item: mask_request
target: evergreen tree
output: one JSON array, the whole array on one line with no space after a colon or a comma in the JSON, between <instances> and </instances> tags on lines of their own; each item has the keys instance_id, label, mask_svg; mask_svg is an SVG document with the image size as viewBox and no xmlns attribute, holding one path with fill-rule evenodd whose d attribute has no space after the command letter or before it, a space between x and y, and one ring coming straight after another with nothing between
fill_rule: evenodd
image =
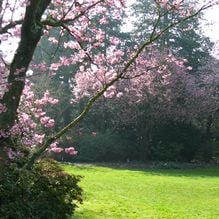
<instances>
[{"instance_id":1,"label":"evergreen tree","mask_svg":"<svg viewBox=\"0 0 219 219\"><path fill-rule=\"evenodd\" d=\"M185 59L188 61L186 65L193 68L192 72L196 72L200 66L202 66L210 55L210 52L213 46L213 44L208 37L204 36L201 27L201 21L203 14L200 13L199 16L193 18L189 20L166 32L156 43L160 50L169 49L177 56ZM152 0L137 0L131 7L131 9L133 16L139 15L133 21L133 27L132 36L140 42L150 37L151 34L154 30L158 32L169 24L177 19L180 19L183 15L178 14L174 16L165 9L155 5ZM187 4L188 9L191 4L195 4L195 0L190 0ZM157 25L155 30L155 24Z\"/></svg>"}]
</instances>

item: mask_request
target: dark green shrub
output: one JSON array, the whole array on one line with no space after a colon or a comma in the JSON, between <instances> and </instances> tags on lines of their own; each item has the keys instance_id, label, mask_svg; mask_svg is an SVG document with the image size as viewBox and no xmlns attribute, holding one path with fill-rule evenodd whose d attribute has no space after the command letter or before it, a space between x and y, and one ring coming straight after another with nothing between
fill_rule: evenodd
<instances>
[{"instance_id":1,"label":"dark green shrub","mask_svg":"<svg viewBox=\"0 0 219 219\"><path fill-rule=\"evenodd\" d=\"M156 147L153 147L157 150L152 151L153 155L153 156L156 160L167 161L176 161L180 159L180 154L184 147L184 145L179 143L171 142L166 142L164 143L161 141L157 143Z\"/></svg>"},{"instance_id":2,"label":"dark green shrub","mask_svg":"<svg viewBox=\"0 0 219 219\"><path fill-rule=\"evenodd\" d=\"M173 161L191 161L195 156L201 144L201 134L200 130L195 127L194 125L182 122L176 122L170 121L159 125L154 131L152 138L152 145L151 149L152 153L152 159L158 160Z\"/></svg>"},{"instance_id":3,"label":"dark green shrub","mask_svg":"<svg viewBox=\"0 0 219 219\"><path fill-rule=\"evenodd\" d=\"M219 140L214 139L213 141L212 139L213 151L213 160L214 162L219 163Z\"/></svg>"},{"instance_id":4,"label":"dark green shrub","mask_svg":"<svg viewBox=\"0 0 219 219\"><path fill-rule=\"evenodd\" d=\"M90 134L85 135L74 144L78 145L76 147L78 154L76 157L72 158L77 161L95 162L98 161L125 161L127 158L126 152L128 144L129 144L126 140L121 138L121 136L117 134L110 131L109 131L105 133L97 133L94 137Z\"/></svg>"},{"instance_id":5,"label":"dark green shrub","mask_svg":"<svg viewBox=\"0 0 219 219\"><path fill-rule=\"evenodd\" d=\"M74 211L77 204L82 202L82 189L77 185L81 177L70 175L62 171L62 170L58 163L53 160L46 159L37 162L31 171L22 169L18 169L15 165L8 167L3 180L1 181L0 188L0 219L55 219L62 218L64 219L73 214Z\"/></svg>"}]
</instances>

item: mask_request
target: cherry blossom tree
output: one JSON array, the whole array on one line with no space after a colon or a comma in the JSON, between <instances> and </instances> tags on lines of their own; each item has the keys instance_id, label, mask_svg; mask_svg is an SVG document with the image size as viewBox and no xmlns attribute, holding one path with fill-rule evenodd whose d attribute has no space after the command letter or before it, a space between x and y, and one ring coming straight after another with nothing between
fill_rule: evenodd
<instances>
[{"instance_id":1,"label":"cherry blossom tree","mask_svg":"<svg viewBox=\"0 0 219 219\"><path fill-rule=\"evenodd\" d=\"M32 150L24 166L30 169L33 164L42 154L45 150L49 149L58 152L61 150L55 144L57 140L69 130L76 126L86 115L96 100L103 95L109 98L122 95L122 91L117 93L117 89L119 89L119 82L124 79L137 78L146 74L154 68L160 68L162 71L162 64L153 55L147 59L140 54L147 48L152 46L155 41L162 37L164 33L182 22L195 16L205 9L212 6L213 2L209 1L196 10L188 8L184 9L184 1L180 0L172 1L155 0L156 10L155 22L148 39L142 45L137 45L133 48L125 48L121 46L122 42L119 38L115 37L110 38L105 53L101 52L104 46L105 34L103 29L97 27L97 22L103 25L108 22L108 20L105 6L112 8L111 15L114 19L121 19L121 14L125 7L125 0L88 0L81 1L43 0L20 0L16 1L4 0L0 2L0 23L1 27L0 32L2 46L0 69L1 96L0 105L0 116L1 144L0 151L1 161L5 161L6 151L9 157L20 156L21 151L17 148L13 152L11 147L12 143L13 135L21 135L21 145L31 145ZM89 101L81 113L66 126L56 133L47 135L34 133L34 131L40 125L46 128L52 128L54 124L54 119L47 116L43 108L44 104L54 104L58 101L51 97L47 90L41 99L36 99L31 91L31 85L28 81L29 74L34 76L34 71L55 75L58 70L63 66L73 66L77 64L80 66L73 80L77 83L73 89L75 96L75 102L83 96L89 96ZM66 49L71 50L71 55L60 57L58 61L49 64L49 66L43 62L37 65L33 61L35 51L42 37L47 38L58 50L59 44L59 39L66 35L68 33L69 39L64 45ZM162 8L168 9L173 15L181 13L180 19L175 19L176 16L167 24L161 29L156 27L159 21L164 15ZM49 34L54 29L58 30L59 35L58 40ZM17 41L17 49L9 51L10 43ZM65 151L71 154L75 154L74 148L70 148ZM145 65L147 70L142 71L140 67ZM99 20L95 19L98 13ZM135 69L139 66L139 71ZM12 47L16 47L14 43Z\"/></svg>"},{"instance_id":2,"label":"cherry blossom tree","mask_svg":"<svg viewBox=\"0 0 219 219\"><path fill-rule=\"evenodd\" d=\"M126 137L132 139L140 145L142 151L138 154L143 155L142 150L146 155L145 159L151 159L150 151L159 148L157 147L158 141L154 133L163 125L167 125L172 131L171 124L181 134L180 136L187 136L187 141L180 145L179 149L185 151L181 155L181 159L193 159L199 152L199 159L211 159L215 144L209 145L216 136L215 134L214 125L217 125L219 96L218 93L218 61L212 58L208 62L204 69L200 69L197 75L191 74L191 68L185 66L185 60L181 59L177 59L172 55L164 51L163 54L154 48L141 56L147 60L153 55L159 63L164 64L148 71L146 65L138 65L135 70L139 76L135 78L121 80L115 89L109 90L111 100L106 101L103 97L93 111L92 118L86 123L102 134L110 130L114 133L120 133L121 137L125 135L121 133L129 133ZM163 153L169 149L166 142L162 152L156 152L157 154ZM167 129L163 138L169 134ZM185 131L190 130L191 136ZM147 71L146 75L139 73ZM168 159L178 159L173 156ZM98 120L99 123L95 125ZM177 149L177 142L175 146ZM170 138L169 140L175 140Z\"/></svg>"}]
</instances>

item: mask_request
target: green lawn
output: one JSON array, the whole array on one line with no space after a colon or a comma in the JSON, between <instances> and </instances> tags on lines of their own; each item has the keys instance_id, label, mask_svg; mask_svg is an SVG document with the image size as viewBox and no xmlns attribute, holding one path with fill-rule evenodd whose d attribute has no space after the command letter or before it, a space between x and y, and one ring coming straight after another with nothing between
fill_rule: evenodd
<instances>
[{"instance_id":1,"label":"green lawn","mask_svg":"<svg viewBox=\"0 0 219 219\"><path fill-rule=\"evenodd\" d=\"M80 184L84 190L84 204L77 209L72 219L128 219L143 219L145 218L154 219L219 219L219 169L215 168L180 170L173 169L169 170L132 169L124 168L103 167L90 165L75 166L65 165L64 168L67 172L84 176Z\"/></svg>"}]
</instances>

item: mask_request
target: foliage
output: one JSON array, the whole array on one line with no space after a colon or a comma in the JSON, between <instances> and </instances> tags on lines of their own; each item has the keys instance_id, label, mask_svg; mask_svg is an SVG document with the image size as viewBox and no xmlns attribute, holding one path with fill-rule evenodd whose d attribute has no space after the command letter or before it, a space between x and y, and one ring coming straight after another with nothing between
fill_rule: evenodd
<instances>
[{"instance_id":1,"label":"foliage","mask_svg":"<svg viewBox=\"0 0 219 219\"><path fill-rule=\"evenodd\" d=\"M160 160L191 161L195 156L201 144L201 140L202 135L200 131L196 127L191 124L188 124L180 122L176 123L169 121L159 125L156 129L152 138L152 156L156 160Z\"/></svg>"},{"instance_id":2,"label":"foliage","mask_svg":"<svg viewBox=\"0 0 219 219\"><path fill-rule=\"evenodd\" d=\"M86 162L111 161L126 161L128 157L127 152L126 152L129 147L130 142L126 139L122 138L120 134L119 134L109 130L104 133L98 132L85 133L80 137L79 137L73 141L75 142L70 143L76 145L77 151L78 152L77 156L73 157L66 154L55 155L55 157L59 160L74 162Z\"/></svg>"},{"instance_id":3,"label":"foliage","mask_svg":"<svg viewBox=\"0 0 219 219\"><path fill-rule=\"evenodd\" d=\"M218 218L219 212L218 206L219 204L219 173L218 168L174 169L149 169L139 164L134 167L130 164L118 164L102 166L89 165L73 166L67 165L63 168L69 173L76 173L85 176L81 186L84 188L85 198L84 204L75 212L75 218L79 219L102 218L107 218L111 219L118 218L140 219L145 218L165 218L172 219L174 218L183 219L187 218L194 219Z\"/></svg>"},{"instance_id":4,"label":"foliage","mask_svg":"<svg viewBox=\"0 0 219 219\"><path fill-rule=\"evenodd\" d=\"M185 116L183 120L175 118L176 117L171 110L172 114L168 115L167 108L163 107L161 112L159 111L160 107L156 108L158 104L155 98L145 103L134 103L128 104L129 98L120 98L120 101L113 99L106 102L102 101L97 102L97 108L93 109L81 126L85 132L90 133L83 135L73 143L79 152L79 156L73 159L79 161L97 161L134 160L143 161L154 160L177 161L192 161L202 147L203 139L203 129L194 124L194 120L190 120L188 115ZM92 130L96 130L97 134L95 137L91 135ZM118 154L112 156L115 151ZM73 134L73 141L75 138Z\"/></svg>"},{"instance_id":5,"label":"foliage","mask_svg":"<svg viewBox=\"0 0 219 219\"><path fill-rule=\"evenodd\" d=\"M82 203L82 190L78 184L81 178L80 176L70 175L64 172L61 168L58 163L53 160L46 159L40 161L35 164L32 171L23 169L19 169L14 165L9 166L3 180L0 185L0 214L2 219L22 219L27 218L40 219L51 218L49 219L66 218L73 213L78 203Z\"/></svg>"}]
</instances>

